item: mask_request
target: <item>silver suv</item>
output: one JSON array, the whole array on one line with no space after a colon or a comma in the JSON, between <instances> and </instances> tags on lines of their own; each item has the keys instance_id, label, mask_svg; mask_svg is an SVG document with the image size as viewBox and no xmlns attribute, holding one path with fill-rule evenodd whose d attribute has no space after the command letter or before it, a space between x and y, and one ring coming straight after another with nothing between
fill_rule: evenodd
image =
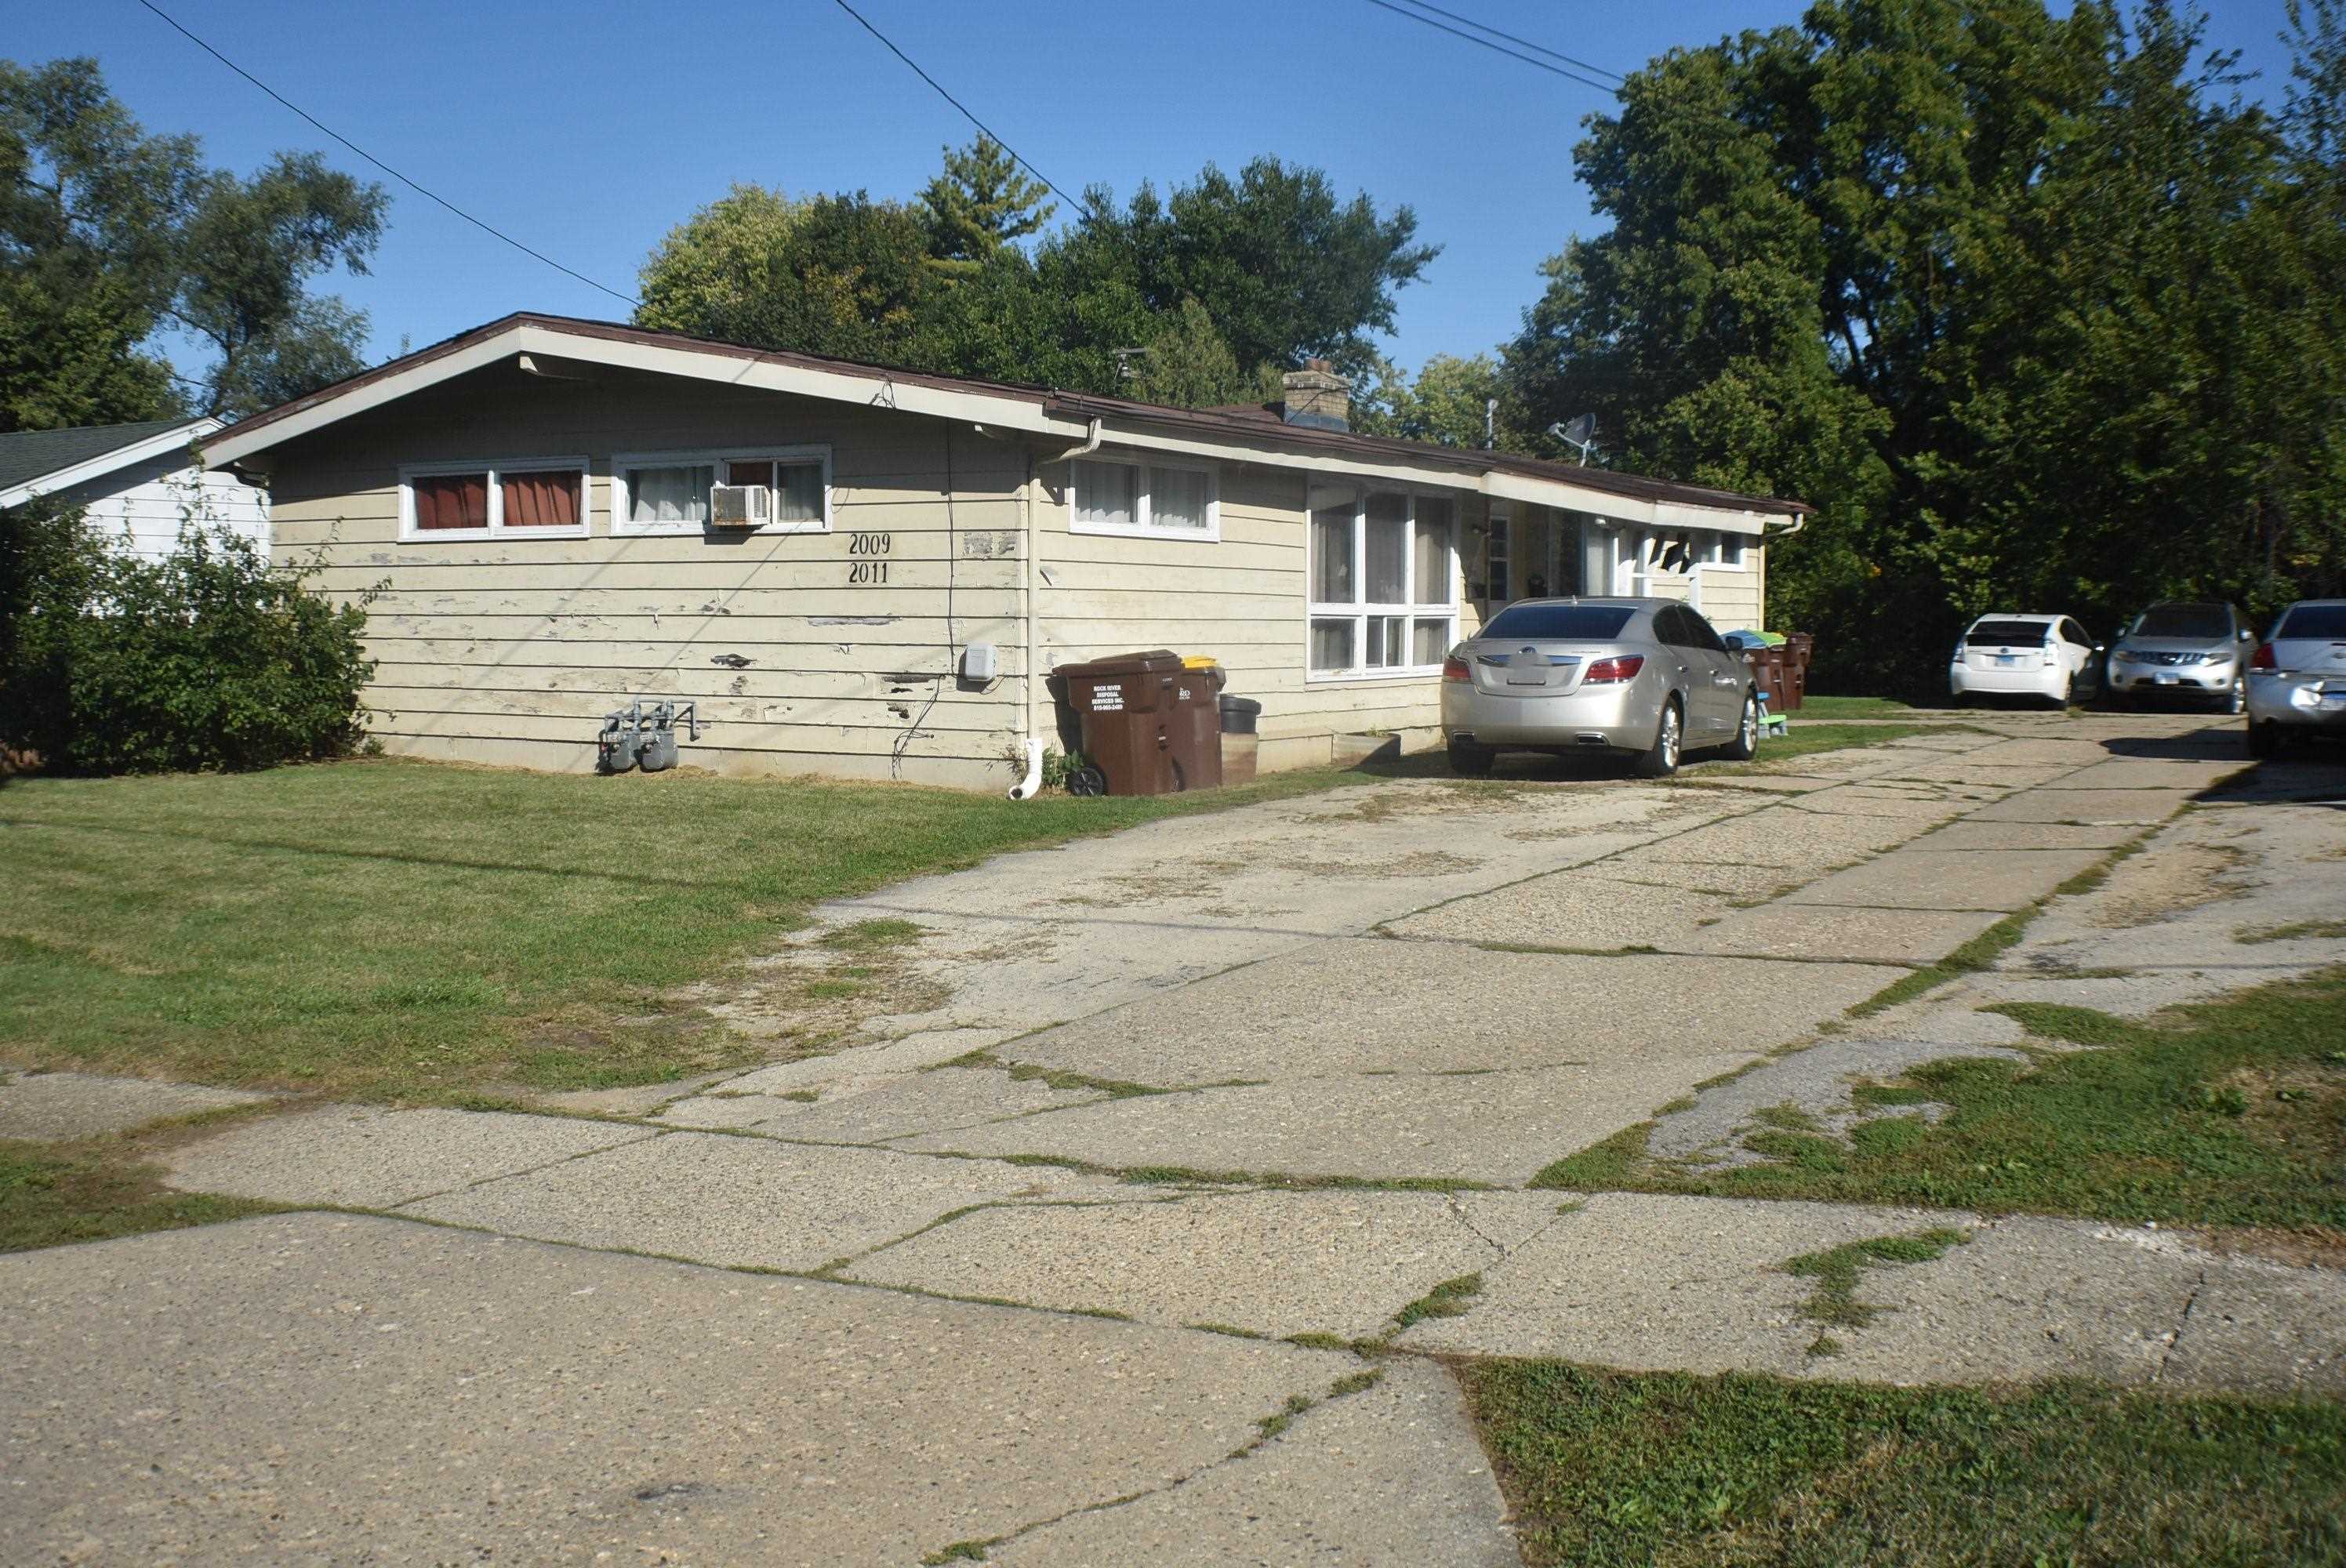
<instances>
[{"instance_id":1,"label":"silver suv","mask_svg":"<svg viewBox=\"0 0 2346 1568\"><path fill-rule=\"evenodd\" d=\"M2346 736L2346 599L2302 600L2290 606L2276 622L2270 640L2254 652L2248 685L2248 748L2253 757L2274 756L2285 740L2321 734Z\"/></svg>"},{"instance_id":2,"label":"silver suv","mask_svg":"<svg viewBox=\"0 0 2346 1568\"><path fill-rule=\"evenodd\" d=\"M2224 603L2157 603L2140 614L2111 646L2106 665L2106 691L2114 699L2138 704L2150 700L2184 701L2237 714L2246 710L2248 661L2255 641L2254 632L2235 608Z\"/></svg>"}]
</instances>

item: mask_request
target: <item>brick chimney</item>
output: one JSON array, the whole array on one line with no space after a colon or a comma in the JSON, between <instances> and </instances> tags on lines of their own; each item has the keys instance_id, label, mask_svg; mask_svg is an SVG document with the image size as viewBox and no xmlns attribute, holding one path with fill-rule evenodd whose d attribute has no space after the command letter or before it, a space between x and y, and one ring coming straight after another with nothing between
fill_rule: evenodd
<instances>
[{"instance_id":1,"label":"brick chimney","mask_svg":"<svg viewBox=\"0 0 2346 1568\"><path fill-rule=\"evenodd\" d=\"M1284 399L1282 405L1282 420L1290 424L1342 432L1349 430L1349 383L1334 372L1329 361L1318 359L1306 360L1302 369L1286 372L1283 377Z\"/></svg>"}]
</instances>

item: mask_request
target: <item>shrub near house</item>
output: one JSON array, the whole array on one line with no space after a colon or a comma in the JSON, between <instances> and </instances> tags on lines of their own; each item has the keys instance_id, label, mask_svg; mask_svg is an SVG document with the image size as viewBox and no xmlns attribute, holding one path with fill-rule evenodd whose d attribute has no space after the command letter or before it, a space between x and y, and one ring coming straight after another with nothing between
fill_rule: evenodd
<instances>
[{"instance_id":1,"label":"shrub near house","mask_svg":"<svg viewBox=\"0 0 2346 1568\"><path fill-rule=\"evenodd\" d=\"M364 610L355 604L333 605L307 588L299 574L274 567L247 539L189 528L169 554L153 562L107 550L83 528L78 514L27 506L0 515L0 747L36 755L48 771L102 774L208 769L240 769L345 754L362 734L359 692L374 669L362 648Z\"/></svg>"}]
</instances>

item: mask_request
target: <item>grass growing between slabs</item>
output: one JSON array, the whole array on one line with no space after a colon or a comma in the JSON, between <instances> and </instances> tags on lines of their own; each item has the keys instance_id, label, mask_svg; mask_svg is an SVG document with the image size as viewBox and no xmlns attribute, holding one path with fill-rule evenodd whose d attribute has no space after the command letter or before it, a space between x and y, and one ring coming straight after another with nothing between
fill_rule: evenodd
<instances>
[{"instance_id":1,"label":"grass growing between slabs","mask_svg":"<svg viewBox=\"0 0 2346 1568\"><path fill-rule=\"evenodd\" d=\"M1780 1565L1792 1568L1870 1564L2306 1564L2346 1562L2346 1407L2210 1399L2184 1400L2062 1382L2013 1393L1793 1382L1755 1375L1617 1374L1556 1361L1495 1360L1463 1363L1458 1369L1531 1564Z\"/></svg>"},{"instance_id":2,"label":"grass growing between slabs","mask_svg":"<svg viewBox=\"0 0 2346 1568\"><path fill-rule=\"evenodd\" d=\"M743 1044L669 1003L676 990L772 942L816 903L1026 849L1166 818L1372 781L1375 775L1330 769L1280 774L1227 790L1148 799L1006 800L992 795L907 786L722 779L686 771L612 779L375 759L233 775L10 781L0 792L0 827L10 847L12 899L0 921L0 1064L88 1069L378 1098L441 1098L484 1084L559 1089L655 1082L743 1060ZM882 953L918 934L872 921L831 944L842 958Z\"/></svg>"},{"instance_id":3,"label":"grass growing between slabs","mask_svg":"<svg viewBox=\"0 0 2346 1568\"><path fill-rule=\"evenodd\" d=\"M161 1186L158 1168L137 1158L117 1139L95 1139L71 1144L47 1144L0 1139L0 1254L211 1223L276 1211L278 1206L230 1197L177 1192Z\"/></svg>"},{"instance_id":4,"label":"grass growing between slabs","mask_svg":"<svg viewBox=\"0 0 2346 1568\"><path fill-rule=\"evenodd\" d=\"M1994 1009L2021 1022L2047 1048L2032 1063L1964 1057L1923 1064L1895 1084L1857 1086L1857 1101L1875 1114L1843 1138L1784 1127L1760 1127L1742 1139L1768 1163L1716 1170L1649 1159L1642 1126L1548 1167L1535 1185L1569 1189L1605 1187L1736 1196L1901 1204L2297 1231L2346 1244L2346 969L2171 1009L2144 1023L2054 1004L2008 1003ZM1943 1109L1934 1124L1918 1113L1926 1101Z\"/></svg>"}]
</instances>

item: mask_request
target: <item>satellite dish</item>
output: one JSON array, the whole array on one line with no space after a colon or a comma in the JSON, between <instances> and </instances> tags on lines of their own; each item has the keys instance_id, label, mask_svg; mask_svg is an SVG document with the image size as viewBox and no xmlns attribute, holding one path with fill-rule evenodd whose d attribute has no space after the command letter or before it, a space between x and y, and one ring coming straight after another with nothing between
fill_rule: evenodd
<instances>
[{"instance_id":1,"label":"satellite dish","mask_svg":"<svg viewBox=\"0 0 2346 1568\"><path fill-rule=\"evenodd\" d=\"M1580 464L1585 465L1588 453L1593 447L1596 422L1594 413L1583 413L1566 423L1552 423L1547 433L1564 443L1578 449Z\"/></svg>"}]
</instances>

